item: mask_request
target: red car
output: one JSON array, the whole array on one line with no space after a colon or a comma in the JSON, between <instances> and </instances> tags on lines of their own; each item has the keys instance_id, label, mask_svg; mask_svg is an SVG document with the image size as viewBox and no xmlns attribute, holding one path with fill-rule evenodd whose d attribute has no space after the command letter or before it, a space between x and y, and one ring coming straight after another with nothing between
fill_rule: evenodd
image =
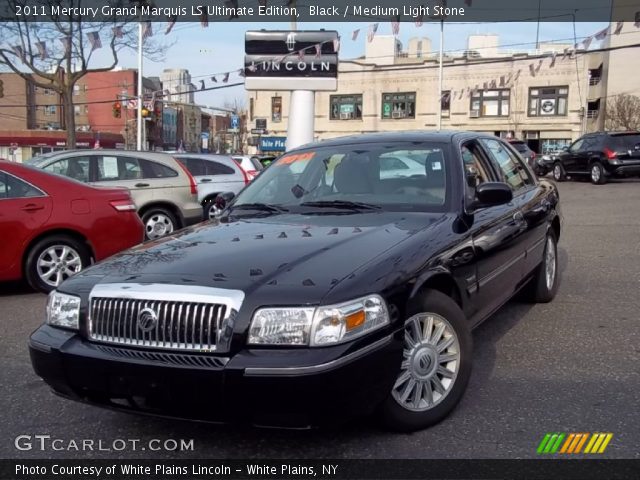
<instances>
[{"instance_id":1,"label":"red car","mask_svg":"<svg viewBox=\"0 0 640 480\"><path fill-rule=\"evenodd\" d=\"M86 267L93 261L98 261L140 243L144 236L144 229L128 190L121 188L102 188L92 187L71 179L19 164L0 160L0 236L2 243L0 250L0 281L26 279L33 288L45 292L55 289L62 281Z\"/></svg>"}]
</instances>

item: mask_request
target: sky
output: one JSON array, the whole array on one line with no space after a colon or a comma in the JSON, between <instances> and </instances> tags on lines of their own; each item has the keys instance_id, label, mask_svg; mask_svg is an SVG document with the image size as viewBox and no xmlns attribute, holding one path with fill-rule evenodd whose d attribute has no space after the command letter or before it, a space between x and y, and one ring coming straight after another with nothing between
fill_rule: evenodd
<instances>
[{"instance_id":1,"label":"sky","mask_svg":"<svg viewBox=\"0 0 640 480\"><path fill-rule=\"evenodd\" d=\"M199 86L199 80L204 79L207 87L215 85L210 81L210 76L230 71L237 71L243 64L245 31L265 27L271 30L288 30L290 25L286 23L271 23L264 25L253 23L216 23L210 22L208 28L204 28L198 23L178 23L169 35L164 35L165 25L161 23L154 24L154 37L156 41L166 43L168 48L163 62L144 61L143 70L144 76L157 76L166 68L183 68L189 70L194 84ZM500 47L509 50L531 50L535 48L537 24L533 22L516 23L485 23L481 24L445 23L444 38L444 51L466 50L468 34L498 34ZM340 59L349 59L364 55L368 23L326 23L321 26L327 30L337 30L341 37ZM242 86L195 94L195 100L197 104L220 107L237 99L246 102L246 92ZM574 44L573 22L541 22L539 36L541 42L555 41ZM439 47L439 24L426 22L421 28L412 23L401 23L399 38L405 46L409 38L419 36L432 39L432 47L436 52ZM609 22L577 22L576 27L576 37L578 41L605 28ZM124 68L137 68L136 52L127 50L121 54L120 65ZM319 23L297 23L298 30L318 30ZM391 24L381 23L377 34L391 34ZM354 29L361 29L356 41L350 40ZM598 48L598 43L594 42L590 48ZM100 63L100 56L95 60ZM233 74L232 79L239 78Z\"/></svg>"}]
</instances>

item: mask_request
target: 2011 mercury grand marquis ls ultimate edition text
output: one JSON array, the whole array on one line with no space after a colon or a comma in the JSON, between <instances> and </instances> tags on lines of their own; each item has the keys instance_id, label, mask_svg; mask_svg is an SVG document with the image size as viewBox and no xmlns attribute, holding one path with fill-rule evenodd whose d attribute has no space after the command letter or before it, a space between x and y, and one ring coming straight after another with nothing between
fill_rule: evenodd
<instances>
[{"instance_id":1,"label":"2011 mercury grand marquis ls ultimate edition text","mask_svg":"<svg viewBox=\"0 0 640 480\"><path fill-rule=\"evenodd\" d=\"M472 330L521 289L534 302L552 301L558 287L557 242L560 236L559 196L555 186L546 180L537 180L512 146L495 137L466 132L366 134L307 145L281 157L233 199L228 194L218 197L224 211L218 219L139 246L74 275L49 296L45 324L30 336L30 354L36 372L61 396L97 405L141 413L222 422L245 422L266 426L302 427L322 425L373 412L394 430L416 430L443 419L458 403L468 383L472 364ZM403 172L397 165L417 163L424 167Z\"/></svg>"}]
</instances>

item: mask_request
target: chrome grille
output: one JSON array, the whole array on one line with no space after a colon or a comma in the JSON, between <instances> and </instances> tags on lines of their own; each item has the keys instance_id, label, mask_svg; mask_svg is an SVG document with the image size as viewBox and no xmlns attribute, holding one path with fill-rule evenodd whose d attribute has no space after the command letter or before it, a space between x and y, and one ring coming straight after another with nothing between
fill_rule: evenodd
<instances>
[{"instance_id":1,"label":"chrome grille","mask_svg":"<svg viewBox=\"0 0 640 480\"><path fill-rule=\"evenodd\" d=\"M224 322L229 319L232 311L237 311L244 297L242 292L202 287L192 287L179 285L129 284L112 284L108 285L98 285L91 291L89 309L89 339L106 343L164 349L198 351L215 351L219 343Z\"/></svg>"}]
</instances>

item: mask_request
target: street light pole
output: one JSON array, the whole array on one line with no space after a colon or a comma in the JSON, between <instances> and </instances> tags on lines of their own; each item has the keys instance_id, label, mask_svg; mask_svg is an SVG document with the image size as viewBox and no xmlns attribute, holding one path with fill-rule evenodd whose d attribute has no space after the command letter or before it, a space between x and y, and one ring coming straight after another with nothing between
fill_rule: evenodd
<instances>
[{"instance_id":1,"label":"street light pole","mask_svg":"<svg viewBox=\"0 0 640 480\"><path fill-rule=\"evenodd\" d=\"M143 24L140 20L138 23L138 65L137 88L137 150L142 150L143 142L143 125L142 121L143 95L143 84L142 80L143 72Z\"/></svg>"},{"instance_id":2,"label":"street light pole","mask_svg":"<svg viewBox=\"0 0 640 480\"><path fill-rule=\"evenodd\" d=\"M443 56L444 46L443 48L444 36L443 32L444 30L444 20L442 17L440 24L440 38L439 61L439 92L438 96L439 100L438 105L438 131L440 131L442 127L442 115L443 75Z\"/></svg>"}]
</instances>

